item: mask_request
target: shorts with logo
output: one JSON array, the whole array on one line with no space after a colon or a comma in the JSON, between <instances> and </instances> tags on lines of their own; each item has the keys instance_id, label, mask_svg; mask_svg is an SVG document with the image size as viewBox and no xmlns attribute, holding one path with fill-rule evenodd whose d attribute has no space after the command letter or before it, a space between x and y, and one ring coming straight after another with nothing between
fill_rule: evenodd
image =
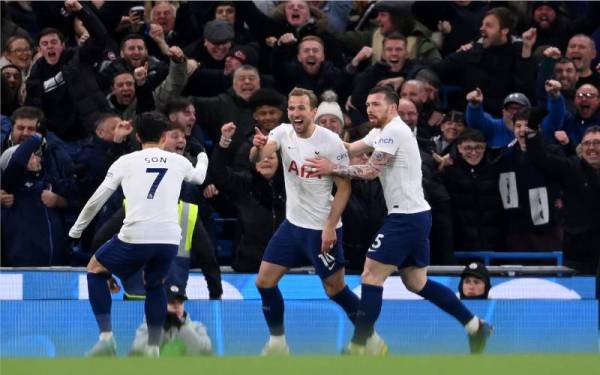
<instances>
[{"instance_id":1,"label":"shorts with logo","mask_svg":"<svg viewBox=\"0 0 600 375\"><path fill-rule=\"evenodd\" d=\"M317 230L304 228L294 225L285 219L278 228L271 239L263 255L263 261L283 266L289 268L313 265L317 274L319 275L321 279L325 279L344 267L345 262L343 254L342 243L342 229L338 228L336 231L337 240L330 252L326 254L321 252L321 230Z\"/></svg>"},{"instance_id":2,"label":"shorts with logo","mask_svg":"<svg viewBox=\"0 0 600 375\"><path fill-rule=\"evenodd\" d=\"M163 280L166 276L177 253L178 246L170 244L135 244L123 242L115 235L97 250L95 257L103 266L122 280L126 280L142 268L144 269L144 278L146 286L154 286L161 285Z\"/></svg>"},{"instance_id":3,"label":"shorts with logo","mask_svg":"<svg viewBox=\"0 0 600 375\"><path fill-rule=\"evenodd\" d=\"M403 268L409 266L424 267L429 265L430 255L430 248L429 235L431 227L431 211L423 211L423 212L408 214L390 214L385 218L384 223L376 235L372 244L368 250L366 256L381 263L398 266L398 268Z\"/></svg>"}]
</instances>

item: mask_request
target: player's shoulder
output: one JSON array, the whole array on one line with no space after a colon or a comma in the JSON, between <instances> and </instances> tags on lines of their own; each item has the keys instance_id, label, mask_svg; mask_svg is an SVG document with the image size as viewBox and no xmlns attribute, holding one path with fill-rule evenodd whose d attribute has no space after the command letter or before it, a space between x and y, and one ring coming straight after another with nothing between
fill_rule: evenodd
<instances>
[{"instance_id":1,"label":"player's shoulder","mask_svg":"<svg viewBox=\"0 0 600 375\"><path fill-rule=\"evenodd\" d=\"M280 123L279 125L272 129L271 129L269 133L272 134L278 133L287 132L291 130L293 131L293 128L291 124L289 123Z\"/></svg>"},{"instance_id":2,"label":"player's shoulder","mask_svg":"<svg viewBox=\"0 0 600 375\"><path fill-rule=\"evenodd\" d=\"M412 131L408 125L398 116L392 119L389 124L382 129L382 134L403 135L408 135L412 134Z\"/></svg>"},{"instance_id":3,"label":"player's shoulder","mask_svg":"<svg viewBox=\"0 0 600 375\"><path fill-rule=\"evenodd\" d=\"M331 142L338 143L342 143L343 145L343 142L339 135L331 130L322 126L318 125L316 127L316 138L319 139L324 140L329 143Z\"/></svg>"}]
</instances>

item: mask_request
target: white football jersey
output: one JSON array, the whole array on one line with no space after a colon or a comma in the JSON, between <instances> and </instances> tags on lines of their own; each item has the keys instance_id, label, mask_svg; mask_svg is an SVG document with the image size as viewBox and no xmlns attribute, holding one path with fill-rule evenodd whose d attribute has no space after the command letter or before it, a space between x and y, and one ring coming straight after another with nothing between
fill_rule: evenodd
<instances>
[{"instance_id":1,"label":"white football jersey","mask_svg":"<svg viewBox=\"0 0 600 375\"><path fill-rule=\"evenodd\" d=\"M373 128L362 140L376 151L380 151L394 156L391 163L384 167L379 176L384 192L388 213L415 213L429 210L430 206L425 199L422 184L421 158L415 134L411 130L397 115L383 129Z\"/></svg>"},{"instance_id":2,"label":"white football jersey","mask_svg":"<svg viewBox=\"0 0 600 375\"><path fill-rule=\"evenodd\" d=\"M332 194L333 180L332 176L315 176L310 172L310 168L305 163L305 159L309 158L320 157L328 159L338 164L348 165L348 155L343 143L337 134L325 128L318 126L309 138L299 138L291 124L284 123L270 131L269 139L276 142L278 148L281 152L286 190L286 217L292 224L304 228L322 230L330 211L333 198ZM342 225L341 221L337 225L338 229Z\"/></svg>"},{"instance_id":3,"label":"white football jersey","mask_svg":"<svg viewBox=\"0 0 600 375\"><path fill-rule=\"evenodd\" d=\"M113 190L117 189L121 184L126 201L126 216L118 236L120 240L130 243L158 243L179 244L181 237L181 229L178 223L178 215L177 206L183 180L200 182L195 175L197 171L187 159L181 155L156 148L147 148L121 157L111 166L101 186Z\"/></svg>"}]
</instances>

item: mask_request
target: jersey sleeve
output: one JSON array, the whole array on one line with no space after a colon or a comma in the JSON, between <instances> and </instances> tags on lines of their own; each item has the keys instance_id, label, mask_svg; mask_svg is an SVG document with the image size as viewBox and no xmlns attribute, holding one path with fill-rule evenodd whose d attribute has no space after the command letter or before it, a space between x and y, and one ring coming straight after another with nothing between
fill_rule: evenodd
<instances>
[{"instance_id":1,"label":"jersey sleeve","mask_svg":"<svg viewBox=\"0 0 600 375\"><path fill-rule=\"evenodd\" d=\"M285 134L285 128L284 124L280 124L282 125L276 127L269 132L268 138L268 142L273 141L275 142L277 146L277 150L279 150L281 146L283 137Z\"/></svg>"},{"instance_id":2,"label":"jersey sleeve","mask_svg":"<svg viewBox=\"0 0 600 375\"><path fill-rule=\"evenodd\" d=\"M391 155L395 154L399 146L401 138L403 135L398 127L386 126L381 132L379 136L373 140L372 146L375 151L380 151Z\"/></svg>"},{"instance_id":3,"label":"jersey sleeve","mask_svg":"<svg viewBox=\"0 0 600 375\"><path fill-rule=\"evenodd\" d=\"M362 141L369 146L373 148L375 147L375 138L377 137L377 133L378 133L377 129L371 129L367 135L362 138Z\"/></svg>"},{"instance_id":4,"label":"jersey sleeve","mask_svg":"<svg viewBox=\"0 0 600 375\"><path fill-rule=\"evenodd\" d=\"M347 150L340 138L336 134L335 139L332 143L331 156L336 163L345 166L349 166L349 158Z\"/></svg>"},{"instance_id":5,"label":"jersey sleeve","mask_svg":"<svg viewBox=\"0 0 600 375\"><path fill-rule=\"evenodd\" d=\"M117 189L120 185L126 171L124 160L120 158L112 164L107 173L104 180L101 185L113 191Z\"/></svg>"}]
</instances>

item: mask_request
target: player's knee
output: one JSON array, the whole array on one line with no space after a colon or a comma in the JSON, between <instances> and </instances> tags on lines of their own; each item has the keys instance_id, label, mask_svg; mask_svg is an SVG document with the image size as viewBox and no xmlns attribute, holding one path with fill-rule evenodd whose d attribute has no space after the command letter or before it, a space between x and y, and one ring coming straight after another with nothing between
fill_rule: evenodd
<instances>
[{"instance_id":1,"label":"player's knee","mask_svg":"<svg viewBox=\"0 0 600 375\"><path fill-rule=\"evenodd\" d=\"M94 273L96 274L105 273L109 271L99 262L98 261L95 256L92 256L86 267L86 271L89 273Z\"/></svg>"},{"instance_id":2,"label":"player's knee","mask_svg":"<svg viewBox=\"0 0 600 375\"><path fill-rule=\"evenodd\" d=\"M365 269L361 275L361 283L365 284L382 286L385 279L382 275L381 275L368 269Z\"/></svg>"},{"instance_id":3,"label":"player's knee","mask_svg":"<svg viewBox=\"0 0 600 375\"><path fill-rule=\"evenodd\" d=\"M345 283L341 280L333 280L329 281L326 281L323 283L326 294L330 297L334 296L344 289L345 285Z\"/></svg>"},{"instance_id":4,"label":"player's knee","mask_svg":"<svg viewBox=\"0 0 600 375\"><path fill-rule=\"evenodd\" d=\"M426 279L422 279L418 277L408 277L406 278L402 278L404 284L407 289L408 290L413 293L418 293L422 290L425 285Z\"/></svg>"},{"instance_id":5,"label":"player's knee","mask_svg":"<svg viewBox=\"0 0 600 375\"><path fill-rule=\"evenodd\" d=\"M270 279L272 278L262 276L259 274L256 279L255 284L257 288L272 288L276 286L277 285L275 281L276 280Z\"/></svg>"}]
</instances>

